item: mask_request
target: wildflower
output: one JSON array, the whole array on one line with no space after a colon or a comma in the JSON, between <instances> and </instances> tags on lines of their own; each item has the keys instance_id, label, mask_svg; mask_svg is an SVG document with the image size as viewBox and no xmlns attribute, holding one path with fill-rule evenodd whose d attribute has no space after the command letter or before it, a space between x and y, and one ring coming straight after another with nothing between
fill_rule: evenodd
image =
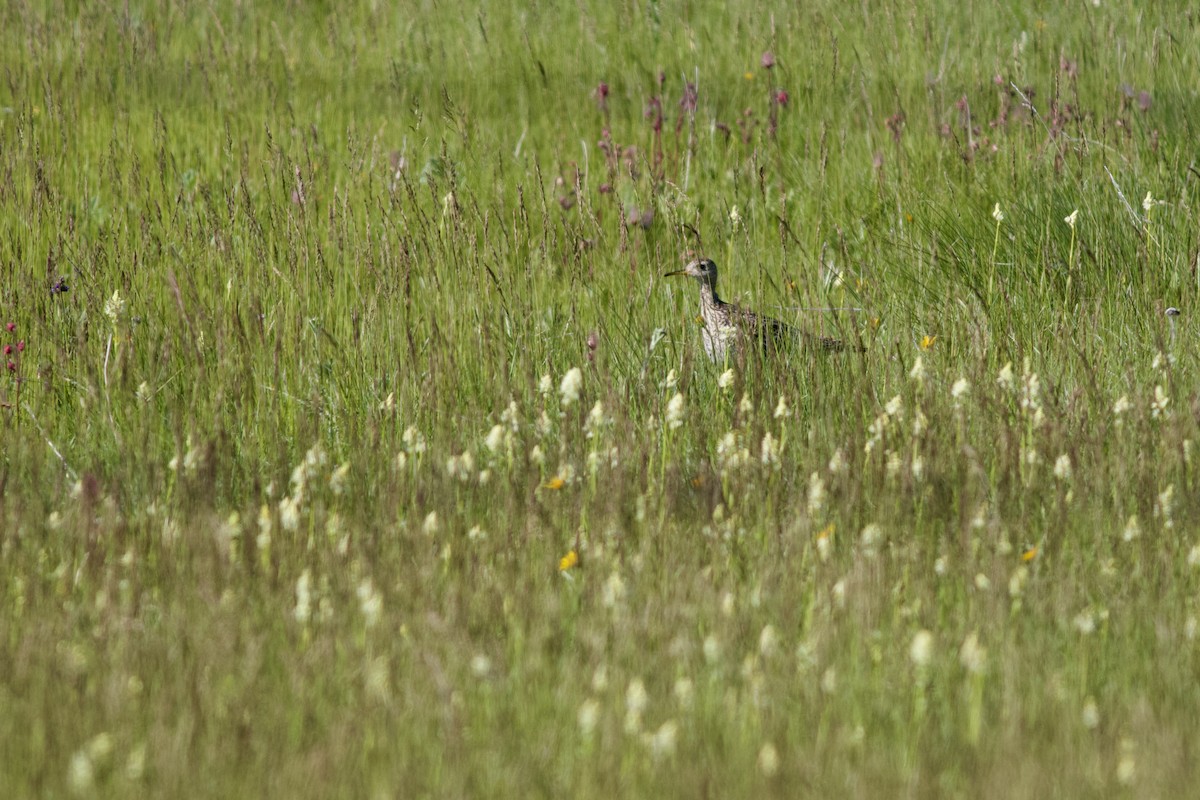
<instances>
[{"instance_id":1,"label":"wildflower","mask_svg":"<svg viewBox=\"0 0 1200 800\"><path fill-rule=\"evenodd\" d=\"M1170 402L1170 398L1166 394L1161 384L1155 386L1155 398L1151 404L1152 417L1156 418L1169 416L1169 412L1167 408Z\"/></svg>"},{"instance_id":2,"label":"wildflower","mask_svg":"<svg viewBox=\"0 0 1200 800\"><path fill-rule=\"evenodd\" d=\"M1081 721L1085 728L1089 730L1093 730L1097 728L1100 722L1100 715L1096 701L1091 697L1087 697L1081 712Z\"/></svg>"},{"instance_id":3,"label":"wildflower","mask_svg":"<svg viewBox=\"0 0 1200 800\"><path fill-rule=\"evenodd\" d=\"M519 432L519 414L518 407L515 400L511 400L505 411L501 415L501 422L509 427L514 434Z\"/></svg>"},{"instance_id":4,"label":"wildflower","mask_svg":"<svg viewBox=\"0 0 1200 800\"><path fill-rule=\"evenodd\" d=\"M6 330L11 333L15 331L16 326L15 322L8 322L6 325Z\"/></svg>"},{"instance_id":5,"label":"wildflower","mask_svg":"<svg viewBox=\"0 0 1200 800\"><path fill-rule=\"evenodd\" d=\"M1123 541L1130 542L1137 538L1141 535L1141 530L1137 515L1131 515L1128 520L1122 534Z\"/></svg>"},{"instance_id":6,"label":"wildflower","mask_svg":"<svg viewBox=\"0 0 1200 800\"><path fill-rule=\"evenodd\" d=\"M485 445L488 450L494 454L499 453L503 445L504 439L504 427L498 424L492 427L485 439Z\"/></svg>"},{"instance_id":7,"label":"wildflower","mask_svg":"<svg viewBox=\"0 0 1200 800\"><path fill-rule=\"evenodd\" d=\"M667 425L670 430L674 430L682 426L683 422L684 404L684 399L681 393L676 393L669 401L667 407L665 416Z\"/></svg>"},{"instance_id":8,"label":"wildflower","mask_svg":"<svg viewBox=\"0 0 1200 800\"><path fill-rule=\"evenodd\" d=\"M663 723L657 731L646 739L646 743L653 759L658 760L673 755L676 749L676 743L678 728L678 723L672 720Z\"/></svg>"},{"instance_id":9,"label":"wildflower","mask_svg":"<svg viewBox=\"0 0 1200 800\"><path fill-rule=\"evenodd\" d=\"M842 449L838 448L833 454L830 459L828 466L830 473L834 475L842 475L848 473L848 464Z\"/></svg>"},{"instance_id":10,"label":"wildflower","mask_svg":"<svg viewBox=\"0 0 1200 800\"><path fill-rule=\"evenodd\" d=\"M935 344L938 337L934 335L925 334L920 341L920 346L922 350L930 350Z\"/></svg>"},{"instance_id":11,"label":"wildflower","mask_svg":"<svg viewBox=\"0 0 1200 800\"><path fill-rule=\"evenodd\" d=\"M1152 196L1152 192L1148 191L1145 196L1142 202L1142 206L1145 212L1148 214L1157 202Z\"/></svg>"},{"instance_id":12,"label":"wildflower","mask_svg":"<svg viewBox=\"0 0 1200 800\"><path fill-rule=\"evenodd\" d=\"M1061 481L1065 482L1070 480L1072 476L1072 466L1070 456L1064 453L1057 458L1053 471L1054 476Z\"/></svg>"},{"instance_id":13,"label":"wildflower","mask_svg":"<svg viewBox=\"0 0 1200 800\"><path fill-rule=\"evenodd\" d=\"M404 432L402 436L402 440L406 451L409 455L417 455L425 452L427 448L426 441L420 431L414 426L410 425Z\"/></svg>"},{"instance_id":14,"label":"wildflower","mask_svg":"<svg viewBox=\"0 0 1200 800\"><path fill-rule=\"evenodd\" d=\"M67 779L69 787L77 795L89 794L93 790L95 778L95 768L89 754L81 749L73 754L69 763Z\"/></svg>"},{"instance_id":15,"label":"wildflower","mask_svg":"<svg viewBox=\"0 0 1200 800\"><path fill-rule=\"evenodd\" d=\"M1094 615L1089 611L1084 611L1077 614L1073 621L1073 625L1079 633L1086 636L1092 634L1096 628L1096 620Z\"/></svg>"},{"instance_id":16,"label":"wildflower","mask_svg":"<svg viewBox=\"0 0 1200 800\"><path fill-rule=\"evenodd\" d=\"M350 468L349 462L345 462L333 471L330 477L329 483L331 491L336 495L341 495L345 492L346 481Z\"/></svg>"},{"instance_id":17,"label":"wildflower","mask_svg":"<svg viewBox=\"0 0 1200 800\"><path fill-rule=\"evenodd\" d=\"M560 490L565 486L566 482L564 478L560 476L556 476L546 481L544 485L543 483L544 488L551 490Z\"/></svg>"},{"instance_id":18,"label":"wildflower","mask_svg":"<svg viewBox=\"0 0 1200 800\"><path fill-rule=\"evenodd\" d=\"M672 367L669 371L665 379L659 384L660 388L667 389L674 388L678 382L678 378L676 370Z\"/></svg>"},{"instance_id":19,"label":"wildflower","mask_svg":"<svg viewBox=\"0 0 1200 800\"><path fill-rule=\"evenodd\" d=\"M768 50L763 53L760 60L760 64L762 68L770 70L775 66L776 62L774 54Z\"/></svg>"},{"instance_id":20,"label":"wildflower","mask_svg":"<svg viewBox=\"0 0 1200 800\"><path fill-rule=\"evenodd\" d=\"M979 644L978 634L971 632L964 640L960 648L959 655L960 664L970 673L976 675L981 674L986 666L987 650Z\"/></svg>"},{"instance_id":21,"label":"wildflower","mask_svg":"<svg viewBox=\"0 0 1200 800\"><path fill-rule=\"evenodd\" d=\"M789 417L791 413L787 401L786 396L780 395L777 405L774 411L774 419L781 419Z\"/></svg>"},{"instance_id":22,"label":"wildflower","mask_svg":"<svg viewBox=\"0 0 1200 800\"><path fill-rule=\"evenodd\" d=\"M1122 395L1114 404L1112 411L1119 424L1120 421L1120 417L1133 408L1132 404L1126 395Z\"/></svg>"},{"instance_id":23,"label":"wildflower","mask_svg":"<svg viewBox=\"0 0 1200 800\"><path fill-rule=\"evenodd\" d=\"M723 372L718 379L718 386L722 389L727 389L733 385L735 377L734 369L730 368Z\"/></svg>"},{"instance_id":24,"label":"wildflower","mask_svg":"<svg viewBox=\"0 0 1200 800\"><path fill-rule=\"evenodd\" d=\"M1000 387L1007 390L1012 390L1015 384L1015 378L1011 361L1007 362L998 375L997 382Z\"/></svg>"},{"instance_id":25,"label":"wildflower","mask_svg":"<svg viewBox=\"0 0 1200 800\"><path fill-rule=\"evenodd\" d=\"M1036 546L1032 546L1026 550L1021 555L1021 560L1024 562L1029 562L1035 559L1040 549Z\"/></svg>"},{"instance_id":26,"label":"wildflower","mask_svg":"<svg viewBox=\"0 0 1200 800\"><path fill-rule=\"evenodd\" d=\"M560 559L559 566L559 570L564 572L576 567L579 563L579 556L576 550L572 549Z\"/></svg>"},{"instance_id":27,"label":"wildflower","mask_svg":"<svg viewBox=\"0 0 1200 800\"><path fill-rule=\"evenodd\" d=\"M778 635L773 625L767 624L760 633L759 646L760 653L765 657L770 657L776 652L778 644Z\"/></svg>"},{"instance_id":28,"label":"wildflower","mask_svg":"<svg viewBox=\"0 0 1200 800\"><path fill-rule=\"evenodd\" d=\"M1001 208L999 203L997 202L994 207L992 214L993 219L995 220L997 224L1003 222L1005 216Z\"/></svg>"},{"instance_id":29,"label":"wildflower","mask_svg":"<svg viewBox=\"0 0 1200 800\"><path fill-rule=\"evenodd\" d=\"M1076 209L1070 214L1064 218L1064 222L1073 230L1075 229L1077 217L1078 217L1079 213L1078 209Z\"/></svg>"},{"instance_id":30,"label":"wildflower","mask_svg":"<svg viewBox=\"0 0 1200 800\"><path fill-rule=\"evenodd\" d=\"M900 473L902 464L899 452L889 449L887 452L886 466L885 467L887 475L890 479L894 479L898 477Z\"/></svg>"},{"instance_id":31,"label":"wildflower","mask_svg":"<svg viewBox=\"0 0 1200 800\"><path fill-rule=\"evenodd\" d=\"M293 612L294 619L302 625L306 625L309 621L311 614L311 573L309 569L305 569L297 580L295 588L296 602Z\"/></svg>"},{"instance_id":32,"label":"wildflower","mask_svg":"<svg viewBox=\"0 0 1200 800\"><path fill-rule=\"evenodd\" d=\"M1129 739L1124 739L1121 743L1122 754L1118 763L1116 773L1116 777L1119 783L1124 786L1130 786L1136 776L1136 763L1133 751L1133 744Z\"/></svg>"},{"instance_id":33,"label":"wildflower","mask_svg":"<svg viewBox=\"0 0 1200 800\"><path fill-rule=\"evenodd\" d=\"M472 659L470 663L470 667L473 674L479 678L485 678L491 671L492 666L491 661L485 654L476 654Z\"/></svg>"},{"instance_id":34,"label":"wildflower","mask_svg":"<svg viewBox=\"0 0 1200 800\"><path fill-rule=\"evenodd\" d=\"M642 679L635 677L627 687L625 700L626 704L626 718L625 727L627 732L636 733L641 728L641 718L648 703L648 696Z\"/></svg>"},{"instance_id":35,"label":"wildflower","mask_svg":"<svg viewBox=\"0 0 1200 800\"><path fill-rule=\"evenodd\" d=\"M864 527L860 534L860 542L864 556L873 557L877 552L878 545L883 537L883 532L881 527L875 523L870 523Z\"/></svg>"},{"instance_id":36,"label":"wildflower","mask_svg":"<svg viewBox=\"0 0 1200 800\"><path fill-rule=\"evenodd\" d=\"M681 707L686 709L692 706L694 691L694 685L691 679L684 677L677 679L674 685L673 691L677 701Z\"/></svg>"},{"instance_id":37,"label":"wildflower","mask_svg":"<svg viewBox=\"0 0 1200 800\"><path fill-rule=\"evenodd\" d=\"M964 377L960 377L952 386L951 391L951 396L954 402L956 408L961 408L963 401L970 395L971 386L970 382Z\"/></svg>"},{"instance_id":38,"label":"wildflower","mask_svg":"<svg viewBox=\"0 0 1200 800\"><path fill-rule=\"evenodd\" d=\"M933 640L933 636L930 631L922 629L915 634L910 644L910 648L909 652L910 658L916 667L921 668L927 667L932 660Z\"/></svg>"},{"instance_id":39,"label":"wildflower","mask_svg":"<svg viewBox=\"0 0 1200 800\"><path fill-rule=\"evenodd\" d=\"M830 523L818 533L816 540L816 546L818 555L822 562L827 561L831 553L832 545L832 536L835 531L835 523Z\"/></svg>"},{"instance_id":40,"label":"wildflower","mask_svg":"<svg viewBox=\"0 0 1200 800\"><path fill-rule=\"evenodd\" d=\"M766 777L772 777L777 773L779 766L779 756L777 750L771 742L766 742L760 750L757 760L757 765L760 772Z\"/></svg>"},{"instance_id":41,"label":"wildflower","mask_svg":"<svg viewBox=\"0 0 1200 800\"><path fill-rule=\"evenodd\" d=\"M1024 566L1019 566L1012 574L1009 581L1008 588L1009 595L1014 599L1020 597L1023 593L1024 587L1029 575L1029 569Z\"/></svg>"},{"instance_id":42,"label":"wildflower","mask_svg":"<svg viewBox=\"0 0 1200 800\"><path fill-rule=\"evenodd\" d=\"M770 431L764 434L761 445L761 463L765 466L779 467L779 446Z\"/></svg>"},{"instance_id":43,"label":"wildflower","mask_svg":"<svg viewBox=\"0 0 1200 800\"><path fill-rule=\"evenodd\" d=\"M123 317L126 306L126 302L121 296L119 289L105 302L104 312L114 327L118 325L119 321Z\"/></svg>"},{"instance_id":44,"label":"wildflower","mask_svg":"<svg viewBox=\"0 0 1200 800\"><path fill-rule=\"evenodd\" d=\"M1166 354L1160 351L1155 356L1152 362L1152 369L1166 373L1168 366L1173 367L1176 362L1174 354Z\"/></svg>"},{"instance_id":45,"label":"wildflower","mask_svg":"<svg viewBox=\"0 0 1200 800\"><path fill-rule=\"evenodd\" d=\"M1154 514L1156 518L1162 518L1164 527L1169 529L1174 527L1173 518L1173 507L1174 485L1171 484L1162 492L1157 497L1154 509Z\"/></svg>"},{"instance_id":46,"label":"wildflower","mask_svg":"<svg viewBox=\"0 0 1200 800\"><path fill-rule=\"evenodd\" d=\"M300 522L299 516L300 506L300 497L284 497L280 502L279 507L280 522L283 529L289 531L293 532L298 530Z\"/></svg>"},{"instance_id":47,"label":"wildflower","mask_svg":"<svg viewBox=\"0 0 1200 800\"><path fill-rule=\"evenodd\" d=\"M610 421L605 417L603 404L598 400L592 408L585 423L585 428L587 432L587 438L593 438L603 425Z\"/></svg>"},{"instance_id":48,"label":"wildflower","mask_svg":"<svg viewBox=\"0 0 1200 800\"><path fill-rule=\"evenodd\" d=\"M742 219L737 206L735 205L731 208L729 216L734 230L738 229L741 223Z\"/></svg>"},{"instance_id":49,"label":"wildflower","mask_svg":"<svg viewBox=\"0 0 1200 800\"><path fill-rule=\"evenodd\" d=\"M902 414L903 410L903 401L900 395L896 395L888 401L885 407L885 413L890 417L896 417Z\"/></svg>"},{"instance_id":50,"label":"wildflower","mask_svg":"<svg viewBox=\"0 0 1200 800\"><path fill-rule=\"evenodd\" d=\"M775 93L774 98L777 104L782 107L786 107L790 99L788 92L782 89L778 89Z\"/></svg>"},{"instance_id":51,"label":"wildflower","mask_svg":"<svg viewBox=\"0 0 1200 800\"><path fill-rule=\"evenodd\" d=\"M365 579L358 587L356 591L360 604L360 610L364 618L364 622L367 628L373 628L378 621L382 610L382 597L375 589L370 579Z\"/></svg>"},{"instance_id":52,"label":"wildflower","mask_svg":"<svg viewBox=\"0 0 1200 800\"><path fill-rule=\"evenodd\" d=\"M574 367L566 373L561 382L560 387L561 404L564 408L570 406L578 400L583 378L580 368Z\"/></svg>"},{"instance_id":53,"label":"wildflower","mask_svg":"<svg viewBox=\"0 0 1200 800\"><path fill-rule=\"evenodd\" d=\"M753 413L754 407L753 403L747 394L743 394L738 406L739 413L744 416L747 416Z\"/></svg>"},{"instance_id":54,"label":"wildflower","mask_svg":"<svg viewBox=\"0 0 1200 800\"><path fill-rule=\"evenodd\" d=\"M597 700L590 698L580 706L577 717L579 727L581 734L585 737L590 736L595 729L599 719L600 711L600 705Z\"/></svg>"},{"instance_id":55,"label":"wildflower","mask_svg":"<svg viewBox=\"0 0 1200 800\"><path fill-rule=\"evenodd\" d=\"M923 383L925 376L925 369L923 359L918 355L914 362L909 374L909 378L919 383Z\"/></svg>"},{"instance_id":56,"label":"wildflower","mask_svg":"<svg viewBox=\"0 0 1200 800\"><path fill-rule=\"evenodd\" d=\"M702 649L706 662L711 665L716 663L721 658L721 646L719 641L715 636L710 634L705 639L702 646Z\"/></svg>"},{"instance_id":57,"label":"wildflower","mask_svg":"<svg viewBox=\"0 0 1200 800\"><path fill-rule=\"evenodd\" d=\"M542 375L539 380L538 389L539 392L544 398L550 395L552 391L552 380L551 375L547 373Z\"/></svg>"},{"instance_id":58,"label":"wildflower","mask_svg":"<svg viewBox=\"0 0 1200 800\"><path fill-rule=\"evenodd\" d=\"M817 516L822 512L825 506L826 496L825 485L823 480L818 472L814 471L810 476L808 494L808 511L811 516Z\"/></svg>"},{"instance_id":59,"label":"wildflower","mask_svg":"<svg viewBox=\"0 0 1200 800\"><path fill-rule=\"evenodd\" d=\"M613 571L605 583L602 590L602 602L604 606L610 609L618 607L624 600L626 595L626 587L624 582L619 573Z\"/></svg>"}]
</instances>

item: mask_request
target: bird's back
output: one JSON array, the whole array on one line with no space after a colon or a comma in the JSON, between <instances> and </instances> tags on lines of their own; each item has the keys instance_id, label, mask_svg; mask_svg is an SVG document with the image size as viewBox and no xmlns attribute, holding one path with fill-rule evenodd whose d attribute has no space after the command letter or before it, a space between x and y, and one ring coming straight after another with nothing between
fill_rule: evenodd
<instances>
[{"instance_id":1,"label":"bird's back","mask_svg":"<svg viewBox=\"0 0 1200 800\"><path fill-rule=\"evenodd\" d=\"M743 307L716 299L711 315L706 314L706 326L710 337L724 329L727 338L731 336L750 343L754 348L770 353L792 346L829 352L840 352L846 349L845 343L837 338L812 334L798 329L779 320L759 314ZM707 319L710 315L716 322L715 326Z\"/></svg>"}]
</instances>

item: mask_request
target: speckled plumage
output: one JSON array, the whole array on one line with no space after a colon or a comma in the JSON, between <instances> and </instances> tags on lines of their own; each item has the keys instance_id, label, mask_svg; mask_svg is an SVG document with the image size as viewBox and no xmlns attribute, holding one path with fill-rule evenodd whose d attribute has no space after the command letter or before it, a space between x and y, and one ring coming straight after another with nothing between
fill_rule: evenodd
<instances>
[{"instance_id":1,"label":"speckled plumage","mask_svg":"<svg viewBox=\"0 0 1200 800\"><path fill-rule=\"evenodd\" d=\"M715 263L709 259L698 259L688 264L683 270L667 273L667 277L681 275L695 278L700 283L702 331L702 341L706 353L713 362L723 363L731 356L745 349L744 342L765 353L770 353L780 348L795 345L829 351L841 351L846 347L841 340L805 333L777 320L763 316L742 307L722 301L716 291L718 273Z\"/></svg>"}]
</instances>

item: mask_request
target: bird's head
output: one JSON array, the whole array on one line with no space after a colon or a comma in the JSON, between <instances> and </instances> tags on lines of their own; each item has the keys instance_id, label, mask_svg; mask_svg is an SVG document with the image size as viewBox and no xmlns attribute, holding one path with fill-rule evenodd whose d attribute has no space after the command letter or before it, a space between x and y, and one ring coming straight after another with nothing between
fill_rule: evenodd
<instances>
[{"instance_id":1,"label":"bird's head","mask_svg":"<svg viewBox=\"0 0 1200 800\"><path fill-rule=\"evenodd\" d=\"M693 277L711 288L715 288L717 280L717 266L711 259L703 258L691 261L684 269L667 273L663 277L682 276Z\"/></svg>"}]
</instances>

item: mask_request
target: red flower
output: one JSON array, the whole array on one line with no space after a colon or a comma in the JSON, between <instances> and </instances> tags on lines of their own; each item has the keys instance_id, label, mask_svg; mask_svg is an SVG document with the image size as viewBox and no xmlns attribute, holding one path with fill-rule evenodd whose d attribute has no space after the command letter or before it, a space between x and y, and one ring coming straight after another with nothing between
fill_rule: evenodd
<instances>
[{"instance_id":1,"label":"red flower","mask_svg":"<svg viewBox=\"0 0 1200 800\"><path fill-rule=\"evenodd\" d=\"M8 371L12 372L16 372L16 364L11 360L7 362L7 367Z\"/></svg>"},{"instance_id":2,"label":"red flower","mask_svg":"<svg viewBox=\"0 0 1200 800\"><path fill-rule=\"evenodd\" d=\"M20 340L17 345L17 352L23 352L25 348L25 340Z\"/></svg>"},{"instance_id":3,"label":"red flower","mask_svg":"<svg viewBox=\"0 0 1200 800\"><path fill-rule=\"evenodd\" d=\"M6 356L10 355L13 351L12 345L5 345L3 349L3 354Z\"/></svg>"},{"instance_id":4,"label":"red flower","mask_svg":"<svg viewBox=\"0 0 1200 800\"><path fill-rule=\"evenodd\" d=\"M774 54L770 51L765 51L762 55L760 63L763 68L769 70L775 66L776 62Z\"/></svg>"},{"instance_id":5,"label":"red flower","mask_svg":"<svg viewBox=\"0 0 1200 800\"><path fill-rule=\"evenodd\" d=\"M778 105L785 106L789 103L789 95L787 91L780 89L775 93L775 100Z\"/></svg>"},{"instance_id":6,"label":"red flower","mask_svg":"<svg viewBox=\"0 0 1200 800\"><path fill-rule=\"evenodd\" d=\"M15 322L11 322L7 323L6 328L8 332L12 332L16 329L14 328L16 327Z\"/></svg>"}]
</instances>

